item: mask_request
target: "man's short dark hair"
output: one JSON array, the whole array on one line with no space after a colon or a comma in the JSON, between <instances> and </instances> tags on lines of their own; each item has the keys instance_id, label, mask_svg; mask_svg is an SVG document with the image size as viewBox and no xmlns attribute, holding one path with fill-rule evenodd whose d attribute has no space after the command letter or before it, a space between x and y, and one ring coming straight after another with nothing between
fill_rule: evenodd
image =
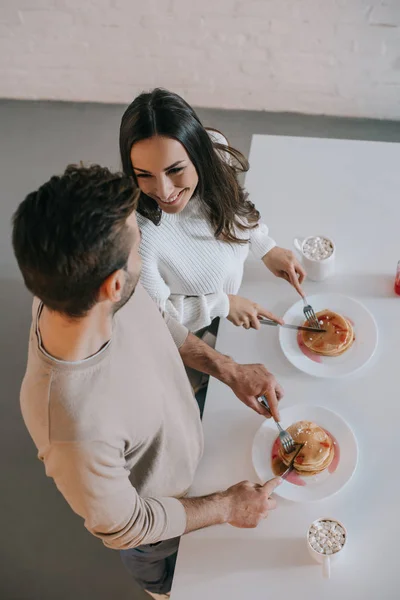
<instances>
[{"instance_id":1,"label":"man's short dark hair","mask_svg":"<svg viewBox=\"0 0 400 600\"><path fill-rule=\"evenodd\" d=\"M110 274L119 269L126 267L132 243L132 234L125 221L137 206L138 190L132 178L96 165L85 167L69 165L62 176L54 176L37 190L29 194L14 213L12 241L15 255L27 288L50 309L74 317L80 317L86 314L96 303L100 286Z\"/></svg>"}]
</instances>

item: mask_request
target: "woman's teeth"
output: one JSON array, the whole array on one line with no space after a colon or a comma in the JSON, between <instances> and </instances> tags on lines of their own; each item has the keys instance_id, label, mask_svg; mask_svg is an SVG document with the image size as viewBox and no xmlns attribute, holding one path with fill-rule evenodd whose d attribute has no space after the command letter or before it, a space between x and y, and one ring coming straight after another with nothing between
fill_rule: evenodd
<instances>
[{"instance_id":1,"label":"woman's teeth","mask_svg":"<svg viewBox=\"0 0 400 600\"><path fill-rule=\"evenodd\" d=\"M163 203L167 204L171 204L175 202L181 195L184 190L181 190L180 192L171 198L167 200L164 200Z\"/></svg>"}]
</instances>

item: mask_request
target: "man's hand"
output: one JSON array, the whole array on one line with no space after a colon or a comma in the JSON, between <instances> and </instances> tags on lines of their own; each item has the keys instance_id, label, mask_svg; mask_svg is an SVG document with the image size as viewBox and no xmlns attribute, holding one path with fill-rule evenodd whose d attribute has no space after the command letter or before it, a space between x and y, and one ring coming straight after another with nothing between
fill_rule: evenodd
<instances>
[{"instance_id":1,"label":"man's hand","mask_svg":"<svg viewBox=\"0 0 400 600\"><path fill-rule=\"evenodd\" d=\"M248 481L244 481L233 486L228 489L225 494L230 500L230 508L227 521L230 525L240 528L255 528L261 520L267 518L269 511L276 509L276 500L270 497L274 490L283 481L277 477L262 485L255 484Z\"/></svg>"},{"instance_id":2,"label":"man's hand","mask_svg":"<svg viewBox=\"0 0 400 600\"><path fill-rule=\"evenodd\" d=\"M262 259L264 263L267 267L275 276L286 279L298 292L304 298L304 293L302 290L301 285L305 279L306 273L304 269L299 262L292 251L278 247L274 247Z\"/></svg>"},{"instance_id":3,"label":"man's hand","mask_svg":"<svg viewBox=\"0 0 400 600\"><path fill-rule=\"evenodd\" d=\"M245 404L260 414L268 418L271 416L265 408L260 403L258 399L262 394L266 396L270 407L272 416L277 420L280 419L279 414L278 403L284 394L283 388L278 383L273 375L262 364L246 364L244 365L235 363L232 369L232 375L226 382L239 399Z\"/></svg>"},{"instance_id":4,"label":"man's hand","mask_svg":"<svg viewBox=\"0 0 400 600\"><path fill-rule=\"evenodd\" d=\"M185 365L192 368L215 377L229 386L240 400L258 413L268 418L270 417L269 412L259 403L258 398L263 395L267 397L273 418L279 419L278 402L283 396L283 390L271 373L262 364L248 364L242 365L237 363L231 358L216 351L194 335L189 333L185 341L179 350L183 361Z\"/></svg>"},{"instance_id":5,"label":"man's hand","mask_svg":"<svg viewBox=\"0 0 400 600\"><path fill-rule=\"evenodd\" d=\"M263 485L256 484L246 481L233 485L225 491L198 498L183 498L179 499L185 509L186 515L186 533L212 525L228 523L239 528L255 528L259 522L267 517L270 511L276 509L276 501L270 497L274 490L282 481L278 476Z\"/></svg>"},{"instance_id":6,"label":"man's hand","mask_svg":"<svg viewBox=\"0 0 400 600\"><path fill-rule=\"evenodd\" d=\"M259 317L265 317L281 324L284 324L283 320L256 303L252 301L237 295L228 295L230 306L229 313L227 318L236 326L242 326L246 329L252 328L256 329L260 329L260 324Z\"/></svg>"}]
</instances>

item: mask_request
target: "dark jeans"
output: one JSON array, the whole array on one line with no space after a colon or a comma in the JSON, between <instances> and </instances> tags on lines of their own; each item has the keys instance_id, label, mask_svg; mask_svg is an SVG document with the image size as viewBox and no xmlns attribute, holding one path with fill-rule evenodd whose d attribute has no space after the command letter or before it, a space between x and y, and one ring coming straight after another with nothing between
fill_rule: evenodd
<instances>
[{"instance_id":1,"label":"dark jeans","mask_svg":"<svg viewBox=\"0 0 400 600\"><path fill-rule=\"evenodd\" d=\"M124 565L140 587L147 591L160 594L167 594L171 589L180 537L164 541L155 544L143 545L139 547L120 551L121 558Z\"/></svg>"},{"instance_id":2,"label":"dark jeans","mask_svg":"<svg viewBox=\"0 0 400 600\"><path fill-rule=\"evenodd\" d=\"M165 594L170 592L172 584L180 538L174 538L153 544L145 545L134 548L120 551L121 558L124 565L128 571L136 581L140 587L150 592L161 594ZM195 396L199 406L201 418L203 413L207 388L202 388Z\"/></svg>"}]
</instances>

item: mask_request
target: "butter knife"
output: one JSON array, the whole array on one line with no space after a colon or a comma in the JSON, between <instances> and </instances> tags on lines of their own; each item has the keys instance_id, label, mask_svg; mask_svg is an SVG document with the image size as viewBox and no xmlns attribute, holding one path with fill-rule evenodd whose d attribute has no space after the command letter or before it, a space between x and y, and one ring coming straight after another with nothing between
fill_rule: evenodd
<instances>
[{"instance_id":1,"label":"butter knife","mask_svg":"<svg viewBox=\"0 0 400 600\"><path fill-rule=\"evenodd\" d=\"M281 324L266 318L260 318L260 323L264 325L277 326L291 329L296 330L307 331L311 332L320 333L326 332L326 330L324 329L319 329L311 327L303 326L298 326L289 324L285 324L281 325Z\"/></svg>"},{"instance_id":2,"label":"butter knife","mask_svg":"<svg viewBox=\"0 0 400 600\"><path fill-rule=\"evenodd\" d=\"M298 448L288 467L280 476L283 479L287 478L287 477L294 469L294 464L295 460L305 444L303 443L296 443L295 441L295 445L299 447Z\"/></svg>"}]
</instances>

